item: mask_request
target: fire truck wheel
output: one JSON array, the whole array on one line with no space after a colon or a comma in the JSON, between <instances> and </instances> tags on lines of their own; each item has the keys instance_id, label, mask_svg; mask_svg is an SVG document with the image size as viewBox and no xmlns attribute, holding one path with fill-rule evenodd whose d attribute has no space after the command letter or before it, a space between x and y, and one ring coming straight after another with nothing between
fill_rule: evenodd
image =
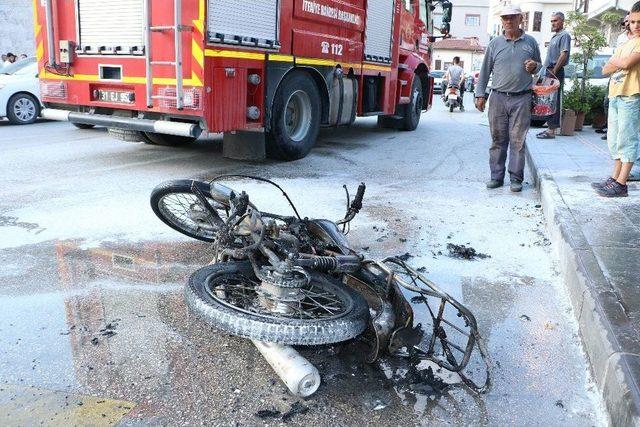
<instances>
[{"instance_id":1,"label":"fire truck wheel","mask_svg":"<svg viewBox=\"0 0 640 427\"><path fill-rule=\"evenodd\" d=\"M295 160L305 157L315 144L319 131L321 112L320 96L317 86L308 74L301 72L296 72L288 76L283 80L274 97L270 130L266 136L266 143L268 157L284 160Z\"/></svg>"},{"instance_id":2,"label":"fire truck wheel","mask_svg":"<svg viewBox=\"0 0 640 427\"><path fill-rule=\"evenodd\" d=\"M377 125L382 128L403 130L408 131L412 131L416 129L419 123L423 104L422 87L419 76L415 75L413 83L411 100L410 104L405 104L397 106L395 115L384 115L378 116Z\"/></svg>"},{"instance_id":3,"label":"fire truck wheel","mask_svg":"<svg viewBox=\"0 0 640 427\"><path fill-rule=\"evenodd\" d=\"M109 135L116 139L127 142L139 142L142 140L141 133L142 132L126 129L108 128Z\"/></svg>"},{"instance_id":4,"label":"fire truck wheel","mask_svg":"<svg viewBox=\"0 0 640 427\"><path fill-rule=\"evenodd\" d=\"M152 144L166 146L175 146L184 144L192 142L196 140L196 138L179 136L169 135L149 132L145 132L144 131L142 141L148 144Z\"/></svg>"},{"instance_id":5,"label":"fire truck wheel","mask_svg":"<svg viewBox=\"0 0 640 427\"><path fill-rule=\"evenodd\" d=\"M73 123L72 121L72 125L79 129L91 129L95 127L95 125L89 124L77 123Z\"/></svg>"},{"instance_id":6,"label":"fire truck wheel","mask_svg":"<svg viewBox=\"0 0 640 427\"><path fill-rule=\"evenodd\" d=\"M19 93L12 96L9 100L7 106L7 119L13 124L21 125L34 123L37 119L40 113L40 102L34 97L27 93Z\"/></svg>"},{"instance_id":7,"label":"fire truck wheel","mask_svg":"<svg viewBox=\"0 0 640 427\"><path fill-rule=\"evenodd\" d=\"M422 87L419 76L415 74L411 92L411 102L408 104L403 106L402 110L403 122L402 130L408 131L412 131L416 129L419 123L423 105Z\"/></svg>"}]
</instances>

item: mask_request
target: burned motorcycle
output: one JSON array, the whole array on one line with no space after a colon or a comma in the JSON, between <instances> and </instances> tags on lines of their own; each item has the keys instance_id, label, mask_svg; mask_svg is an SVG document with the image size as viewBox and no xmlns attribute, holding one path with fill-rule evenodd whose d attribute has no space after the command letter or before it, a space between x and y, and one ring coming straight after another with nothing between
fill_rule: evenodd
<instances>
[{"instance_id":1,"label":"burned motorcycle","mask_svg":"<svg viewBox=\"0 0 640 427\"><path fill-rule=\"evenodd\" d=\"M488 358L473 315L468 309L402 260L392 257L381 261L367 260L351 247L345 236L350 223L362 207L365 185L361 184L352 202L347 191L347 210L344 218L335 222L325 219L302 218L286 192L276 184L263 178L238 175L225 175L208 182L184 180L166 182L155 188L151 196L151 205L154 212L165 224L188 236L212 243L215 255L212 263L193 273L185 289L185 299L190 310L211 325L230 334L251 339L295 394L306 396L314 393L319 384L319 375L305 375L305 361L290 346L332 344L355 339L366 345L365 359L372 363L385 354L416 357L433 362L442 368L458 374L464 384L477 391L487 390L490 382ZM261 211L251 203L247 193L234 191L218 181L238 178L255 180L272 185L282 192L294 212L288 216ZM488 367L483 385L478 385L464 374L475 349ZM414 314L405 294L415 293L412 301L425 304L430 321L430 325L414 325ZM304 374L288 382L286 370L295 368ZM269 354L277 350L287 358L287 363L281 363ZM424 338L425 327L429 334Z\"/></svg>"}]
</instances>

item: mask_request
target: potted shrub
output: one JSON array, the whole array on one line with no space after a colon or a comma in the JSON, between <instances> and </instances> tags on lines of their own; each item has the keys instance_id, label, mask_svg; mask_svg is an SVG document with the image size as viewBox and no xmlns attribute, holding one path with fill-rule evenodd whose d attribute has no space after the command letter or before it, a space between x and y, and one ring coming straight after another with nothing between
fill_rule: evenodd
<instances>
[{"instance_id":1,"label":"potted shrub","mask_svg":"<svg viewBox=\"0 0 640 427\"><path fill-rule=\"evenodd\" d=\"M576 127L576 112L580 107L580 101L579 90L574 81L574 84L570 90L564 93L563 102L564 109L562 119L560 134L565 136L569 136L573 135Z\"/></svg>"},{"instance_id":2,"label":"potted shrub","mask_svg":"<svg viewBox=\"0 0 640 427\"><path fill-rule=\"evenodd\" d=\"M587 15L578 11L572 11L567 14L567 21L568 27L572 34L573 39L579 51L572 55L572 61L580 65L581 71L579 81L575 80L572 90L577 89L578 91L574 105L577 113L576 130L582 130L584 120L586 113L590 109L589 96L589 86L587 81L589 77L589 63L601 48L606 47L608 43L602 28L594 26L589 23ZM609 22L614 19L614 14L608 13L605 21Z\"/></svg>"},{"instance_id":3,"label":"potted shrub","mask_svg":"<svg viewBox=\"0 0 640 427\"><path fill-rule=\"evenodd\" d=\"M589 108L585 121L585 124L591 124L593 128L600 129L605 128L607 121L607 116L604 107L604 102L607 95L607 88L605 87L591 86L588 94Z\"/></svg>"}]
</instances>

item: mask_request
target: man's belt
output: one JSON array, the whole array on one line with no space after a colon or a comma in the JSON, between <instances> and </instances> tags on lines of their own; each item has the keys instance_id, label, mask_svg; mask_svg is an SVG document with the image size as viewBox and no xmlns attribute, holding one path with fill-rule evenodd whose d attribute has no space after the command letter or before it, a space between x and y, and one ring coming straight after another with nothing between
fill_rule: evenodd
<instances>
[{"instance_id":1,"label":"man's belt","mask_svg":"<svg viewBox=\"0 0 640 427\"><path fill-rule=\"evenodd\" d=\"M518 96L532 93L532 90L530 89L528 90L517 92L506 92L495 90L495 92L508 96Z\"/></svg>"}]
</instances>

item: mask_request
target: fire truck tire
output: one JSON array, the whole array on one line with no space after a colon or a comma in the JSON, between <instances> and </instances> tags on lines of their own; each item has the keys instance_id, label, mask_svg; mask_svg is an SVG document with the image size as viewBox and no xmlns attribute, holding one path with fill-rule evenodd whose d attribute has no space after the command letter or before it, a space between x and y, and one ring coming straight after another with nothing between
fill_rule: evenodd
<instances>
[{"instance_id":1,"label":"fire truck tire","mask_svg":"<svg viewBox=\"0 0 640 427\"><path fill-rule=\"evenodd\" d=\"M377 125L382 128L403 130L406 131L412 131L416 129L419 123L423 103L422 86L419 77L416 75L413 82L412 89L411 103L397 106L395 115L384 115L378 116Z\"/></svg>"},{"instance_id":2,"label":"fire truck tire","mask_svg":"<svg viewBox=\"0 0 640 427\"><path fill-rule=\"evenodd\" d=\"M73 123L72 121L72 125L77 128L80 129L91 129L95 127L96 126L91 124L77 123Z\"/></svg>"},{"instance_id":3,"label":"fire truck tire","mask_svg":"<svg viewBox=\"0 0 640 427\"><path fill-rule=\"evenodd\" d=\"M403 121L401 130L412 131L416 129L419 123L423 106L423 98L421 81L418 75L415 75L413 81L411 92L411 100L409 104L403 105L402 111Z\"/></svg>"},{"instance_id":4,"label":"fire truck tire","mask_svg":"<svg viewBox=\"0 0 640 427\"><path fill-rule=\"evenodd\" d=\"M139 142L143 140L142 135L141 137L141 132L127 129L108 128L109 135L116 139L118 139L127 142Z\"/></svg>"},{"instance_id":5,"label":"fire truck tire","mask_svg":"<svg viewBox=\"0 0 640 427\"><path fill-rule=\"evenodd\" d=\"M270 130L266 135L266 143L267 155L271 158L290 161L300 159L306 156L315 144L319 133L321 113L320 93L311 76L303 72L295 72L285 77L274 96Z\"/></svg>"},{"instance_id":6,"label":"fire truck tire","mask_svg":"<svg viewBox=\"0 0 640 427\"><path fill-rule=\"evenodd\" d=\"M196 138L154 133L147 132L143 133L142 141L148 144L151 144L165 146L175 146L184 144L192 142L196 140Z\"/></svg>"},{"instance_id":7,"label":"fire truck tire","mask_svg":"<svg viewBox=\"0 0 640 427\"><path fill-rule=\"evenodd\" d=\"M10 98L7 104L7 118L12 124L21 125L30 124L35 122L40 114L40 102L33 96L27 93L17 93Z\"/></svg>"}]
</instances>

